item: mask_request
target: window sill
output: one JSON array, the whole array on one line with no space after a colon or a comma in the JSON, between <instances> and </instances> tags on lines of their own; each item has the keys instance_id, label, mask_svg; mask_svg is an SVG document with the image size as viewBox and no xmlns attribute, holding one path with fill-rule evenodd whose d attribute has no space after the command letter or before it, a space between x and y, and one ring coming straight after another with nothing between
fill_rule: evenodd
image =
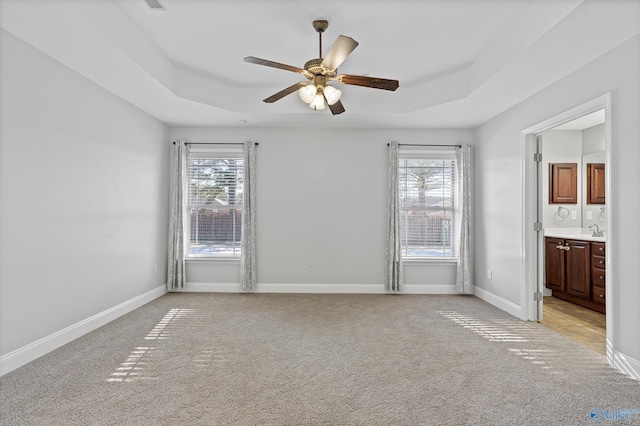
<instances>
[{"instance_id":1,"label":"window sill","mask_svg":"<svg viewBox=\"0 0 640 426\"><path fill-rule=\"evenodd\" d=\"M185 258L185 263L219 263L236 264L240 264L240 257L236 257L228 256L229 257L222 256L217 257L191 257Z\"/></svg>"},{"instance_id":2,"label":"window sill","mask_svg":"<svg viewBox=\"0 0 640 426\"><path fill-rule=\"evenodd\" d=\"M409 259L403 259L403 263L410 265L431 264L453 265L457 264L457 260L450 258L443 259L433 258L413 258Z\"/></svg>"}]
</instances>

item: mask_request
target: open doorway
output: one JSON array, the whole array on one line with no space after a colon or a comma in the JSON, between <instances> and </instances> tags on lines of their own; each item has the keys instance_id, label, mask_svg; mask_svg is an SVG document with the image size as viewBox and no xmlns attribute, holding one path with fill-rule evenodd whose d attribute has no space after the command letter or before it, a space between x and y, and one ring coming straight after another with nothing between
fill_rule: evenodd
<instances>
[{"instance_id":1,"label":"open doorway","mask_svg":"<svg viewBox=\"0 0 640 426\"><path fill-rule=\"evenodd\" d=\"M541 160L541 195L539 201L541 206L545 253L542 259L544 272L543 293L543 313L540 323L593 350L606 355L605 283L606 279L606 197L604 173L606 169L605 140L605 112L603 108L537 134Z\"/></svg>"},{"instance_id":2,"label":"open doorway","mask_svg":"<svg viewBox=\"0 0 640 426\"><path fill-rule=\"evenodd\" d=\"M591 193L587 194L588 183L587 170L595 168L594 164L602 164L603 192L609 195L610 143L609 95L605 95L522 131L523 150L525 207L524 212L525 229L524 248L525 277L523 285L523 306L530 320L537 320L563 334L605 355L611 363L613 342L612 309L612 276L610 256L605 256L607 243L610 243L610 201L594 199Z\"/></svg>"}]
</instances>

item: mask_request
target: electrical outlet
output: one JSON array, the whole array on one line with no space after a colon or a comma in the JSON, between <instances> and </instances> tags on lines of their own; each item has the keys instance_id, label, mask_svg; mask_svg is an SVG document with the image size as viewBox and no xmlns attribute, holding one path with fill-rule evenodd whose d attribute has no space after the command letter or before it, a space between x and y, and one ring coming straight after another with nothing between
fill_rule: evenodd
<instances>
[{"instance_id":1,"label":"electrical outlet","mask_svg":"<svg viewBox=\"0 0 640 426\"><path fill-rule=\"evenodd\" d=\"M587 211L586 214L586 218L587 220L591 220L593 219L593 215L592 211Z\"/></svg>"},{"instance_id":2,"label":"electrical outlet","mask_svg":"<svg viewBox=\"0 0 640 426\"><path fill-rule=\"evenodd\" d=\"M156 275L157 275L158 271L158 269L157 265L153 265L153 274Z\"/></svg>"},{"instance_id":3,"label":"electrical outlet","mask_svg":"<svg viewBox=\"0 0 640 426\"><path fill-rule=\"evenodd\" d=\"M309 272L314 272L316 271L316 267L315 263L309 263Z\"/></svg>"},{"instance_id":4,"label":"electrical outlet","mask_svg":"<svg viewBox=\"0 0 640 426\"><path fill-rule=\"evenodd\" d=\"M487 271L487 278L488 280L492 280L492 271L493 270L489 269Z\"/></svg>"}]
</instances>

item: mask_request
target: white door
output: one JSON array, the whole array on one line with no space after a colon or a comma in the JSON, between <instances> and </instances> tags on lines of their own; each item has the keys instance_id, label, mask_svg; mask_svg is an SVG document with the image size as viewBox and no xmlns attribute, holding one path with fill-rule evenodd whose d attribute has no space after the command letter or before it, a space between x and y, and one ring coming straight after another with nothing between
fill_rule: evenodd
<instances>
[{"instance_id":1,"label":"white door","mask_svg":"<svg viewBox=\"0 0 640 426\"><path fill-rule=\"evenodd\" d=\"M538 229L536 243L536 249L538 261L536 271L536 317L539 322L543 319L543 301L545 273L545 250L543 225L543 194L542 181L543 177L542 162L542 134L537 134L535 141L535 159L536 201L536 222Z\"/></svg>"}]
</instances>

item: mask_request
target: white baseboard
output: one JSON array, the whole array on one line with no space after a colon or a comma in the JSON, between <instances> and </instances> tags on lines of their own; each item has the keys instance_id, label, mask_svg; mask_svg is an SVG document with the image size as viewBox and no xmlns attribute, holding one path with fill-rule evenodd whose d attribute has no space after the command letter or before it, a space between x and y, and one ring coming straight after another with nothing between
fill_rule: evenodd
<instances>
[{"instance_id":1,"label":"white baseboard","mask_svg":"<svg viewBox=\"0 0 640 426\"><path fill-rule=\"evenodd\" d=\"M505 299L476 286L474 289L474 293L477 297L486 302L516 317L522 319L522 307Z\"/></svg>"},{"instance_id":2,"label":"white baseboard","mask_svg":"<svg viewBox=\"0 0 640 426\"><path fill-rule=\"evenodd\" d=\"M387 294L383 284L349 284L305 283L258 283L254 293L302 293L355 294ZM191 283L189 281L183 289L173 290L177 292L222 292L239 293L239 283ZM443 284L405 284L403 294L456 294L455 285Z\"/></svg>"},{"instance_id":3,"label":"white baseboard","mask_svg":"<svg viewBox=\"0 0 640 426\"><path fill-rule=\"evenodd\" d=\"M166 293L166 285L162 285L120 304L38 340L11 352L0 357L0 376L4 375L62 346L136 309Z\"/></svg>"},{"instance_id":4,"label":"white baseboard","mask_svg":"<svg viewBox=\"0 0 640 426\"><path fill-rule=\"evenodd\" d=\"M640 380L640 360L638 360L618 352L613 351L610 361L611 365L623 373L636 380Z\"/></svg>"}]
</instances>

